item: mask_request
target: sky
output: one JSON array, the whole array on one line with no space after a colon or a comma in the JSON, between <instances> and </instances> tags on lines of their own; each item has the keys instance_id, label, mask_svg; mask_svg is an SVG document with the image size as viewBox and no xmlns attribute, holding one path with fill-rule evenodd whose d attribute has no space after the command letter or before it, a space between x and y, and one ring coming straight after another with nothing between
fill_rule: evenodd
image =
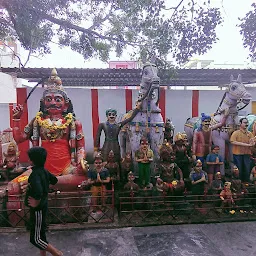
<instances>
[{"instance_id":1,"label":"sky","mask_svg":"<svg viewBox=\"0 0 256 256\"><path fill-rule=\"evenodd\" d=\"M198 56L194 56L194 58L212 60L216 63L221 64L225 63L240 64L250 61L248 59L249 51L243 47L242 37L239 32L239 28L235 26L239 23L238 17L244 17L249 10L251 5L256 0L211 0L215 5L222 8L224 22L221 26L217 28L217 35L219 39L205 55ZM57 44L51 44L52 54L46 55L40 58L32 58L27 65L27 67L44 67L71 68L75 67L80 68L107 68L108 64L96 59L85 61L81 55L67 48L60 49ZM121 58L117 58L114 53L111 56L110 60L114 61L119 60L130 60L129 56L126 52ZM26 53L23 49L21 52L22 56L26 56Z\"/></svg>"}]
</instances>

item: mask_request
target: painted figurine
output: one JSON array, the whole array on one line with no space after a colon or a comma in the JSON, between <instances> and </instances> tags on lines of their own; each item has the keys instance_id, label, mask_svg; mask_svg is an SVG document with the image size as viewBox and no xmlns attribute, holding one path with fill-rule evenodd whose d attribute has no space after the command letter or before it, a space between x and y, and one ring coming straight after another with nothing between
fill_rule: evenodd
<instances>
[{"instance_id":1,"label":"painted figurine","mask_svg":"<svg viewBox=\"0 0 256 256\"><path fill-rule=\"evenodd\" d=\"M221 156L219 154L219 150L220 150L219 146L215 145L212 145L211 149L211 153L207 155L206 160L208 177L209 181L209 186L211 186L213 180L213 176L218 172L220 172L220 165L223 165L223 160Z\"/></svg>"},{"instance_id":2,"label":"painted figurine","mask_svg":"<svg viewBox=\"0 0 256 256\"><path fill-rule=\"evenodd\" d=\"M142 187L147 187L150 183L151 172L150 169L150 165L153 160L154 154L153 156L153 151L149 148L149 144L148 139L144 137L145 138L141 138L140 143L140 149L135 152L135 159L137 163L138 161L139 177L139 182Z\"/></svg>"},{"instance_id":3,"label":"painted figurine","mask_svg":"<svg viewBox=\"0 0 256 256\"><path fill-rule=\"evenodd\" d=\"M219 208L221 204L221 199L220 201L219 195L224 188L224 184L222 180L222 177L221 172L217 172L215 175L215 179L212 182L210 188L209 186L211 194L213 195L211 199L214 201L212 203L216 208L217 206L216 210L217 212L221 212L221 210Z\"/></svg>"},{"instance_id":4,"label":"painted figurine","mask_svg":"<svg viewBox=\"0 0 256 256\"><path fill-rule=\"evenodd\" d=\"M249 124L247 118L241 118L239 121L240 125L240 129L236 131L235 130L231 136L230 141L232 145L232 150L234 161L234 163L238 168L240 172L240 179L244 182L249 182L251 167L251 149L255 144L254 137L252 133L247 130Z\"/></svg>"},{"instance_id":5,"label":"painted figurine","mask_svg":"<svg viewBox=\"0 0 256 256\"><path fill-rule=\"evenodd\" d=\"M220 172L218 172L215 174L215 178L212 182L211 185L211 189L213 194L218 194L224 189L224 185L222 181L222 176Z\"/></svg>"},{"instance_id":6,"label":"painted figurine","mask_svg":"<svg viewBox=\"0 0 256 256\"><path fill-rule=\"evenodd\" d=\"M205 185L208 181L208 178L206 173L202 168L202 164L201 160L197 160L196 165L193 171L191 171L190 176L191 181L192 185L192 194L196 196L194 197L197 197L198 202L196 202L198 206L201 206L202 202L200 196L204 194L205 190Z\"/></svg>"},{"instance_id":7,"label":"painted figurine","mask_svg":"<svg viewBox=\"0 0 256 256\"><path fill-rule=\"evenodd\" d=\"M234 204L234 201L231 189L231 182L225 182L224 187L225 188L221 191L220 196L220 198L222 201L221 207L226 210L231 210L231 208Z\"/></svg>"},{"instance_id":8,"label":"painted figurine","mask_svg":"<svg viewBox=\"0 0 256 256\"><path fill-rule=\"evenodd\" d=\"M173 148L173 150L175 154L175 161L176 163L182 171L184 179L188 179L189 178L190 170L190 159L187 153L187 150L185 145L184 144L183 137L181 133L177 133L174 138L175 145L174 143Z\"/></svg>"},{"instance_id":9,"label":"painted figurine","mask_svg":"<svg viewBox=\"0 0 256 256\"><path fill-rule=\"evenodd\" d=\"M134 173L130 171L128 174L128 178L127 176L128 182L125 184L124 189L124 190L133 191L137 191L139 190L139 186L134 182L135 178L134 174L132 174Z\"/></svg>"},{"instance_id":10,"label":"painted figurine","mask_svg":"<svg viewBox=\"0 0 256 256\"><path fill-rule=\"evenodd\" d=\"M94 168L93 168L88 171L88 184L91 185L92 199L92 203L93 211L94 213L97 209L98 202L98 196L100 196L101 202L101 206L105 206L106 202L106 186L110 181L110 177L108 169L104 168L103 165L103 160L100 154L96 156L94 160Z\"/></svg>"},{"instance_id":11,"label":"painted figurine","mask_svg":"<svg viewBox=\"0 0 256 256\"><path fill-rule=\"evenodd\" d=\"M116 180L120 180L120 170L119 165L116 161L115 163L115 156L113 151L111 150L108 155L107 161L108 162L103 164L105 168L107 168L109 172L111 180L115 181Z\"/></svg>"},{"instance_id":12,"label":"painted figurine","mask_svg":"<svg viewBox=\"0 0 256 256\"><path fill-rule=\"evenodd\" d=\"M252 184L256 185L256 166L254 166L251 171L250 178L250 180L254 183Z\"/></svg>"},{"instance_id":13,"label":"painted figurine","mask_svg":"<svg viewBox=\"0 0 256 256\"><path fill-rule=\"evenodd\" d=\"M117 112L115 109L108 109L106 112L107 121L103 123L100 123L98 127L96 138L95 137L94 150L96 152L101 151L103 158L104 161L108 161L107 160L108 155L111 150L114 152L115 158L115 162L121 163L120 162L121 158L120 151L120 147L118 139L119 131L120 133L121 128L133 119L139 111L141 105L137 105L135 109L131 111L129 117L119 123L116 122ZM102 148L100 150L100 139L102 131L104 131L105 136L105 140Z\"/></svg>"},{"instance_id":14,"label":"painted figurine","mask_svg":"<svg viewBox=\"0 0 256 256\"><path fill-rule=\"evenodd\" d=\"M119 136L120 145L121 153L121 157L124 158L125 158L126 154L130 153L131 151L131 147L129 133L128 135L129 128L129 124L127 123L121 128ZM123 115L122 120L123 121L127 118L129 118L129 116L132 111L129 112ZM125 178L126 180L127 178L127 174Z\"/></svg>"},{"instance_id":15,"label":"painted figurine","mask_svg":"<svg viewBox=\"0 0 256 256\"><path fill-rule=\"evenodd\" d=\"M168 144L170 143L164 143L160 149L160 162L157 166L156 171L156 176L158 176L168 185L170 194L174 194L176 195L184 191L184 186L183 175L181 170L175 162L175 152L174 154L172 147Z\"/></svg>"},{"instance_id":16,"label":"painted figurine","mask_svg":"<svg viewBox=\"0 0 256 256\"><path fill-rule=\"evenodd\" d=\"M194 159L198 159L204 164L205 159L207 155L211 152L212 140L211 129L210 127L211 117L202 113L201 116L201 124L199 128L195 131L193 135L192 152Z\"/></svg>"},{"instance_id":17,"label":"painted figurine","mask_svg":"<svg viewBox=\"0 0 256 256\"><path fill-rule=\"evenodd\" d=\"M174 130L175 128L170 119L167 118L165 123L164 126L164 138L165 140L166 138L167 142L172 144L173 142Z\"/></svg>"},{"instance_id":18,"label":"painted figurine","mask_svg":"<svg viewBox=\"0 0 256 256\"><path fill-rule=\"evenodd\" d=\"M127 176L130 171L133 171L133 165L131 153L126 153L125 157L122 159L121 166L121 177L120 177L122 182L124 183L127 182L127 177L129 176Z\"/></svg>"},{"instance_id":19,"label":"painted figurine","mask_svg":"<svg viewBox=\"0 0 256 256\"><path fill-rule=\"evenodd\" d=\"M252 146L254 147L251 147L251 157L250 155L251 163L251 168L253 168L256 164L256 146ZM256 124L256 121L255 122Z\"/></svg>"},{"instance_id":20,"label":"painted figurine","mask_svg":"<svg viewBox=\"0 0 256 256\"><path fill-rule=\"evenodd\" d=\"M234 164L232 172L231 186L231 189L233 193L233 197L234 199L238 199L240 202L240 204L244 196L244 194L248 192L246 188L242 182L239 175L239 169Z\"/></svg>"},{"instance_id":21,"label":"painted figurine","mask_svg":"<svg viewBox=\"0 0 256 256\"><path fill-rule=\"evenodd\" d=\"M5 180L10 180L8 179L13 178L23 172L23 170L20 166L19 168L19 153L17 149L17 147L15 143L11 142L8 146L7 151L8 152L4 153L4 160L2 164L0 164L0 167L2 167L2 169L1 173Z\"/></svg>"},{"instance_id":22,"label":"painted figurine","mask_svg":"<svg viewBox=\"0 0 256 256\"><path fill-rule=\"evenodd\" d=\"M84 136L81 123L76 118L73 110L73 106L71 101L68 97L62 85L62 81L57 75L57 71L53 69L42 98L40 101L40 110L27 126L25 126L24 131L21 131L20 126L20 121L23 111L23 106L19 105L13 110L13 135L15 140L18 144L26 140L30 140L33 146L38 146L41 138L41 145L47 150L48 154L45 166L50 172L57 176L72 173L76 170L82 170L81 166L84 161L85 156L84 141Z\"/></svg>"},{"instance_id":23,"label":"painted figurine","mask_svg":"<svg viewBox=\"0 0 256 256\"><path fill-rule=\"evenodd\" d=\"M185 132L182 132L181 134L183 141L183 142L185 146L187 151L188 157L192 159L192 145L189 143L187 135Z\"/></svg>"}]
</instances>

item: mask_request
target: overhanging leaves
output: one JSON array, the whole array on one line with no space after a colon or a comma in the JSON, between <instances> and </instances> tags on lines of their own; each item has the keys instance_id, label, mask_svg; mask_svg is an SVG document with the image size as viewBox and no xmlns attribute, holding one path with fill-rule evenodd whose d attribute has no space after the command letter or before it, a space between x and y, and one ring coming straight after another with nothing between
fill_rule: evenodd
<instances>
[{"instance_id":1,"label":"overhanging leaves","mask_svg":"<svg viewBox=\"0 0 256 256\"><path fill-rule=\"evenodd\" d=\"M213 8L205 2L201 7L195 0L182 0L175 6L169 6L170 1L158 0L47 0L0 0L0 6L5 17L0 20L0 36L2 40L9 36L13 36L17 38L25 49L43 54L50 52L49 43L57 38L59 46L69 46L73 50L79 52L86 59L97 57L104 61L108 60L110 51L114 50L119 57L127 46L132 46L136 58L148 58L154 55L162 64L166 61L169 54L179 63L183 63L194 54L204 54L217 39L215 29L222 21L219 9Z\"/></svg>"}]
</instances>

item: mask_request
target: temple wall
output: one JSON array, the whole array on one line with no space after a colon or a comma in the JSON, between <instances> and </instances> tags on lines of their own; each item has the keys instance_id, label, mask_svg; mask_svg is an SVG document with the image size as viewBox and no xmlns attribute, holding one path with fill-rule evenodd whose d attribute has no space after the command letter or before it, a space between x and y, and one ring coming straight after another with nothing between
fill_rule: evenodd
<instances>
[{"instance_id":1,"label":"temple wall","mask_svg":"<svg viewBox=\"0 0 256 256\"><path fill-rule=\"evenodd\" d=\"M199 102L198 109L199 115L202 113L210 114L214 113L217 109L221 101L224 94L224 91L200 91L199 94Z\"/></svg>"},{"instance_id":2,"label":"temple wall","mask_svg":"<svg viewBox=\"0 0 256 256\"><path fill-rule=\"evenodd\" d=\"M16 101L16 89L15 89L19 82L17 78L13 77L10 75L3 73L0 72L0 103L15 103Z\"/></svg>"},{"instance_id":3,"label":"temple wall","mask_svg":"<svg viewBox=\"0 0 256 256\"><path fill-rule=\"evenodd\" d=\"M10 125L9 104L7 103L0 103L0 131L2 131L9 127L10 127Z\"/></svg>"},{"instance_id":4,"label":"temple wall","mask_svg":"<svg viewBox=\"0 0 256 256\"><path fill-rule=\"evenodd\" d=\"M170 118L172 121L175 127L175 132L184 131L184 124L187 118L191 117L192 115L192 91L173 91L167 90L166 93L166 118Z\"/></svg>"},{"instance_id":5,"label":"temple wall","mask_svg":"<svg viewBox=\"0 0 256 256\"><path fill-rule=\"evenodd\" d=\"M134 106L138 95L138 90L131 90L105 89L95 89L67 88L66 90L74 106L74 110L77 117L82 123L85 136L86 146L86 151L90 153L93 149L93 138L97 129L98 123L106 121L105 110L111 107L117 109L120 121L120 115L124 114L129 106ZM171 118L175 126L175 130L176 132L184 130L184 124L187 118L192 116L196 116L203 112L211 115L217 108L225 91L201 91L179 90L165 90L161 95L160 103L163 113L164 118ZM43 88L37 88L30 97L27 104L28 108L28 120L31 120L39 109L40 99L42 96ZM9 104L0 104L0 118L1 116L0 130L10 126L10 121ZM240 113L245 115L251 113L251 103ZM252 99L256 101L256 90L249 87L248 89L252 95ZM27 94L30 92L31 88L27 88ZM104 141L104 136L102 135L101 141Z\"/></svg>"}]
</instances>

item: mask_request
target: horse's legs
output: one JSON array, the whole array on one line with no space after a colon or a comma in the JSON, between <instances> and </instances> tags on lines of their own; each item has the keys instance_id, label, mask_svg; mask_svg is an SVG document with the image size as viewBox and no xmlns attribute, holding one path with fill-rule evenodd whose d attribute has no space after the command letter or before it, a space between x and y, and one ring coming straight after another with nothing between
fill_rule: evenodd
<instances>
[{"instance_id":1,"label":"horse's legs","mask_svg":"<svg viewBox=\"0 0 256 256\"><path fill-rule=\"evenodd\" d=\"M191 144L192 146L193 136L193 128L188 127L184 126L184 130L187 135L188 140L189 144Z\"/></svg>"},{"instance_id":2,"label":"horse's legs","mask_svg":"<svg viewBox=\"0 0 256 256\"><path fill-rule=\"evenodd\" d=\"M130 147L132 155L134 171L135 175L138 175L138 164L135 160L135 153L140 147L140 140L144 132L145 131L141 129L139 132L136 132L135 126L132 126L130 131L129 129L128 133L130 146Z\"/></svg>"},{"instance_id":3,"label":"horse's legs","mask_svg":"<svg viewBox=\"0 0 256 256\"><path fill-rule=\"evenodd\" d=\"M220 150L219 154L222 158L225 163L225 141L221 136L220 132L216 131L213 131L212 134L212 138L214 145L215 145L219 146ZM220 167L220 171L222 176L226 175L225 174L225 169L224 162Z\"/></svg>"},{"instance_id":4,"label":"horse's legs","mask_svg":"<svg viewBox=\"0 0 256 256\"><path fill-rule=\"evenodd\" d=\"M230 141L227 142L228 149L228 153L229 155L228 156L228 160L229 162L233 162L234 160L233 159L232 144L231 145Z\"/></svg>"},{"instance_id":5,"label":"horse's legs","mask_svg":"<svg viewBox=\"0 0 256 256\"><path fill-rule=\"evenodd\" d=\"M164 128L160 127L159 126L159 130L157 133L155 128L152 128L150 132L150 140L151 138L150 144L152 151L153 149L155 161L159 159L159 149L163 142L164 138L164 134L162 129Z\"/></svg>"},{"instance_id":6,"label":"horse's legs","mask_svg":"<svg viewBox=\"0 0 256 256\"><path fill-rule=\"evenodd\" d=\"M120 154L121 152L121 157L124 158L126 154L126 136L125 132L121 131L119 135L120 147L120 152L121 150Z\"/></svg>"},{"instance_id":7,"label":"horse's legs","mask_svg":"<svg viewBox=\"0 0 256 256\"><path fill-rule=\"evenodd\" d=\"M129 135L130 134L126 133L126 146L125 144L126 148L126 153L131 153L131 148Z\"/></svg>"}]
</instances>

